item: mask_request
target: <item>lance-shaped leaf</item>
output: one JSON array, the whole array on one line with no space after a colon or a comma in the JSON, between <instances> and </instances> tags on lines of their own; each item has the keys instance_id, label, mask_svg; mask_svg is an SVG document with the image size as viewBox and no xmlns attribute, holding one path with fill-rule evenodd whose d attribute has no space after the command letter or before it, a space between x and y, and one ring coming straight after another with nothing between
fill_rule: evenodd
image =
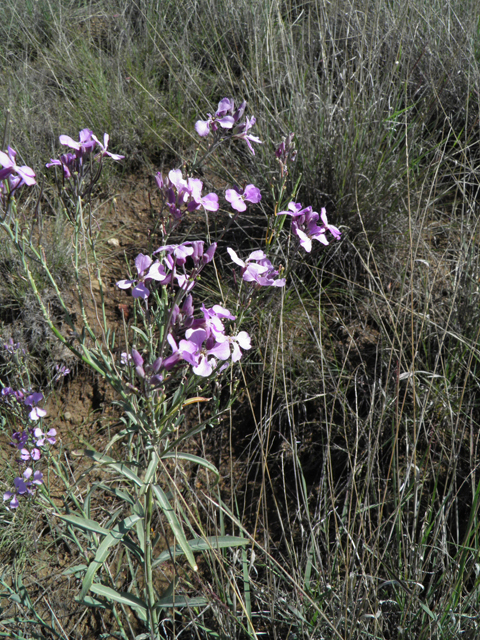
<instances>
[{"instance_id":1,"label":"lance-shaped leaf","mask_svg":"<svg viewBox=\"0 0 480 640\"><path fill-rule=\"evenodd\" d=\"M249 541L244 538L232 536L225 536L217 537L213 536L211 537L194 539L187 541L187 543L192 552L196 552L205 551L213 549L218 549L242 546L249 544ZM170 547L169 549L162 552L155 560L152 564L153 568L184 553L183 549L178 547Z\"/></svg>"},{"instance_id":2,"label":"lance-shaped leaf","mask_svg":"<svg viewBox=\"0 0 480 640\"><path fill-rule=\"evenodd\" d=\"M191 607L195 607L204 606L208 605L208 599L203 597L172 596L165 598L163 598L155 603L155 608L165 609L170 608Z\"/></svg>"},{"instance_id":3,"label":"lance-shaped leaf","mask_svg":"<svg viewBox=\"0 0 480 640\"><path fill-rule=\"evenodd\" d=\"M147 618L147 605L144 601L130 593L124 592L118 592L111 588L101 584L93 584L91 587L91 591L98 595L102 596L109 601L117 602L123 605L126 605L136 609L140 617L145 621Z\"/></svg>"},{"instance_id":4,"label":"lance-shaped leaf","mask_svg":"<svg viewBox=\"0 0 480 640\"><path fill-rule=\"evenodd\" d=\"M58 517L64 521L84 531L98 533L106 536L110 531L99 525L94 521L87 518L82 517L73 515L68 515L54 514Z\"/></svg>"},{"instance_id":5,"label":"lance-shaped leaf","mask_svg":"<svg viewBox=\"0 0 480 640\"><path fill-rule=\"evenodd\" d=\"M106 560L112 547L119 543L132 526L141 518L135 514L128 517L122 521L111 530L102 542L98 548L94 559L90 564L82 584L82 590L77 600L82 601L92 586L93 580L96 573Z\"/></svg>"},{"instance_id":6,"label":"lance-shaped leaf","mask_svg":"<svg viewBox=\"0 0 480 640\"><path fill-rule=\"evenodd\" d=\"M152 452L151 457L151 459L147 469L145 473L144 481L145 485L149 484L154 476L156 469L157 468L159 459L155 452Z\"/></svg>"},{"instance_id":7,"label":"lance-shaped leaf","mask_svg":"<svg viewBox=\"0 0 480 640\"><path fill-rule=\"evenodd\" d=\"M184 552L190 564L194 571L198 570L192 551L189 545L179 521L164 492L158 485L154 485L153 490L159 505L162 510L163 511L179 545Z\"/></svg>"},{"instance_id":8,"label":"lance-shaped leaf","mask_svg":"<svg viewBox=\"0 0 480 640\"><path fill-rule=\"evenodd\" d=\"M80 564L70 568L62 572L62 575L66 576L79 574L84 573L88 568L88 566L84 564Z\"/></svg>"},{"instance_id":9,"label":"lance-shaped leaf","mask_svg":"<svg viewBox=\"0 0 480 640\"><path fill-rule=\"evenodd\" d=\"M92 450L84 450L79 453L88 457L89 457L98 463L103 464L123 475L126 478L134 482L138 486L142 487L143 483L135 472L126 465L118 462L114 459L104 454L101 454Z\"/></svg>"},{"instance_id":10,"label":"lance-shaped leaf","mask_svg":"<svg viewBox=\"0 0 480 640\"><path fill-rule=\"evenodd\" d=\"M193 454L178 452L169 452L161 455L161 459L172 459L189 461L194 463L205 468L215 474L218 483L220 476L218 470L213 464L201 457L197 456Z\"/></svg>"}]
</instances>

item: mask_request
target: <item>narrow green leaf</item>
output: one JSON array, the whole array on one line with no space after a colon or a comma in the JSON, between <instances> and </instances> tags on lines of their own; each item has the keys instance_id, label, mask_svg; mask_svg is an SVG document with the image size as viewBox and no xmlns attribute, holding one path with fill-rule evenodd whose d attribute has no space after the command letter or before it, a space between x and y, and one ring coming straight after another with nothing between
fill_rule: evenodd
<instances>
[{"instance_id":1,"label":"narrow green leaf","mask_svg":"<svg viewBox=\"0 0 480 640\"><path fill-rule=\"evenodd\" d=\"M174 597L163 598L155 603L154 607L162 609L174 608L187 607L195 607L204 606L208 605L208 599L203 597L196 597L176 596L172 596Z\"/></svg>"},{"instance_id":2,"label":"narrow green leaf","mask_svg":"<svg viewBox=\"0 0 480 640\"><path fill-rule=\"evenodd\" d=\"M153 490L160 506L166 517L178 543L183 550L192 568L196 571L198 569L191 549L189 546L182 528L179 521L166 496L162 489L157 485L153 485Z\"/></svg>"},{"instance_id":3,"label":"narrow green leaf","mask_svg":"<svg viewBox=\"0 0 480 640\"><path fill-rule=\"evenodd\" d=\"M136 530L139 543L139 546L143 556L145 553L145 531L144 524L143 520L136 522Z\"/></svg>"},{"instance_id":4,"label":"narrow green leaf","mask_svg":"<svg viewBox=\"0 0 480 640\"><path fill-rule=\"evenodd\" d=\"M98 583L91 586L91 591L98 595L105 597L107 600L117 602L121 604L129 606L136 609L146 617L147 611L147 605L144 601L130 593L124 592L118 592L111 588Z\"/></svg>"},{"instance_id":5,"label":"narrow green leaf","mask_svg":"<svg viewBox=\"0 0 480 640\"><path fill-rule=\"evenodd\" d=\"M145 343L149 344L149 339L145 332L138 327L137 327L134 325L131 326L132 330L137 333L144 339Z\"/></svg>"},{"instance_id":6,"label":"narrow green leaf","mask_svg":"<svg viewBox=\"0 0 480 640\"><path fill-rule=\"evenodd\" d=\"M250 543L245 538L232 536L226 536L218 537L212 536L212 537L193 539L186 542L192 552L196 552L205 551L213 549L218 549L242 546L243 545L247 545ZM171 546L168 550L162 552L155 560L152 564L153 568L180 555L184 554L183 548L176 547Z\"/></svg>"},{"instance_id":7,"label":"narrow green leaf","mask_svg":"<svg viewBox=\"0 0 480 640\"><path fill-rule=\"evenodd\" d=\"M124 546L133 554L134 554L138 561L143 565L145 559L143 550L136 543L126 537L123 541Z\"/></svg>"},{"instance_id":8,"label":"narrow green leaf","mask_svg":"<svg viewBox=\"0 0 480 640\"><path fill-rule=\"evenodd\" d=\"M106 452L118 441L123 439L124 438L129 434L130 430L127 428L128 429L124 429L115 435L109 442L106 446L105 451ZM126 404L121 402L119 402L115 404L117 404L122 407L122 408L125 412L129 411L129 405Z\"/></svg>"},{"instance_id":9,"label":"narrow green leaf","mask_svg":"<svg viewBox=\"0 0 480 640\"><path fill-rule=\"evenodd\" d=\"M246 549L242 548L241 552L242 554L242 562L243 576L244 592L245 608L249 620L252 616L251 601L251 583L249 573L249 565L247 557Z\"/></svg>"},{"instance_id":10,"label":"narrow green leaf","mask_svg":"<svg viewBox=\"0 0 480 640\"><path fill-rule=\"evenodd\" d=\"M155 452L152 452L152 457L149 464L145 474L144 482L145 484L149 484L154 476L156 470L158 465L159 459Z\"/></svg>"},{"instance_id":11,"label":"narrow green leaf","mask_svg":"<svg viewBox=\"0 0 480 640\"><path fill-rule=\"evenodd\" d=\"M201 457L197 456L193 454L185 453L170 452L161 456L161 459L173 459L189 461L199 465L214 473L218 481L220 477L218 469L213 464Z\"/></svg>"},{"instance_id":12,"label":"narrow green leaf","mask_svg":"<svg viewBox=\"0 0 480 640\"><path fill-rule=\"evenodd\" d=\"M103 483L99 483L98 486L100 488L104 491L111 493L122 500L133 506L135 503L134 499L127 491L118 489L119 488L112 487Z\"/></svg>"},{"instance_id":13,"label":"narrow green leaf","mask_svg":"<svg viewBox=\"0 0 480 640\"><path fill-rule=\"evenodd\" d=\"M88 569L88 566L84 564L80 564L70 568L62 572L62 575L65 576L74 575L78 573L82 572Z\"/></svg>"},{"instance_id":14,"label":"narrow green leaf","mask_svg":"<svg viewBox=\"0 0 480 640\"><path fill-rule=\"evenodd\" d=\"M107 558L110 552L111 547L119 543L132 526L141 518L135 514L128 517L116 525L107 535L98 548L94 560L90 563L82 584L82 589L78 599L83 600L90 589L95 575Z\"/></svg>"},{"instance_id":15,"label":"narrow green leaf","mask_svg":"<svg viewBox=\"0 0 480 640\"><path fill-rule=\"evenodd\" d=\"M418 601L419 606L425 611L432 620L437 621L437 616L433 613L429 607L420 601Z\"/></svg>"},{"instance_id":16,"label":"narrow green leaf","mask_svg":"<svg viewBox=\"0 0 480 640\"><path fill-rule=\"evenodd\" d=\"M90 596L85 596L85 597L81 603L85 604L90 607L95 608L99 608L104 609L106 608L111 609L111 605L106 605L98 600ZM79 601L79 597L77 595L76 600Z\"/></svg>"},{"instance_id":17,"label":"narrow green leaf","mask_svg":"<svg viewBox=\"0 0 480 640\"><path fill-rule=\"evenodd\" d=\"M114 459L104 454L101 454L92 450L85 449L81 453L86 456L89 457L99 464L104 464L120 473L125 477L134 482L138 486L143 487L143 483L134 471L124 464L118 462Z\"/></svg>"},{"instance_id":18,"label":"narrow green leaf","mask_svg":"<svg viewBox=\"0 0 480 640\"><path fill-rule=\"evenodd\" d=\"M104 535L108 535L109 531L94 521L80 516L55 514L58 517L68 523L84 531L98 533Z\"/></svg>"},{"instance_id":19,"label":"narrow green leaf","mask_svg":"<svg viewBox=\"0 0 480 640\"><path fill-rule=\"evenodd\" d=\"M23 604L21 599L19 595L15 593L14 593L9 596L9 598L10 600L18 604Z\"/></svg>"}]
</instances>

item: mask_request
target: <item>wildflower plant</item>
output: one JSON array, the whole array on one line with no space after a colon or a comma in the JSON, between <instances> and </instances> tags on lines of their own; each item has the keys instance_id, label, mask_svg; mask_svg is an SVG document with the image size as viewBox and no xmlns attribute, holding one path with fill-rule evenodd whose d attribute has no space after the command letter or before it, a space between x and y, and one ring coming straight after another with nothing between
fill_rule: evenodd
<instances>
[{"instance_id":1,"label":"wildflower plant","mask_svg":"<svg viewBox=\"0 0 480 640\"><path fill-rule=\"evenodd\" d=\"M78 501L60 464L51 458L59 477L76 506L75 512L60 513L46 492L43 500L65 524L86 563L77 568L83 579L78 600L89 606L109 608L122 629L122 607L133 608L151 640L160 638L160 618L165 608L200 605L200 598L175 597L175 580L161 593L155 588L154 572L164 563L182 554L193 571L197 571L196 551L246 545L246 538L231 536L209 537L185 515L177 487L168 473L168 463L193 462L218 481L218 471L208 460L180 449L180 445L206 427L204 423L182 427L188 406L211 401L215 408L212 425L222 410L218 398L211 398L212 383L216 384L251 350L255 340L241 326L244 311L202 301L197 287L201 273L213 264L220 247L217 241L185 240L176 243L173 235L190 213L203 209L207 215L229 205L238 216L261 200L261 192L255 185L231 186L224 194L204 193L204 183L192 173L185 176L179 168L155 176L161 203L158 216L162 242L149 253L138 252L132 273L116 283L117 288L134 299L134 324L125 328L122 345L108 324L100 263L96 255L96 232L89 200L105 161L121 161L124 156L108 151L109 136L105 134L102 142L88 129L82 129L77 140L62 134L58 141L70 150L47 163L48 170L59 169L58 186L74 248L74 269L80 318L75 320L30 229L23 230L16 216L3 218L2 226L7 238L18 251L27 278L52 332L75 356L108 382L115 392L122 426L102 454L89 446L80 453L118 478L113 491L122 504L106 527L92 519L88 500ZM292 201L287 208L286 177L295 153L292 133L275 152L280 164L281 187L276 199L274 234L267 239L265 250L257 247L243 260L232 247L226 250L236 268L240 267L239 285L247 288L250 301L262 287L285 288L288 269L273 264L272 237L281 242L285 217L292 217L292 230L302 248L310 252L312 238L328 245L327 232L339 239L340 231L328 223L324 209L320 215ZM55 445L57 434L48 424L41 391L3 387L2 402L14 415L23 415L24 430L13 432L11 446L22 468L3 500L13 510L42 484L42 472L34 467L40 460L44 449ZM245 141L252 155L260 139L249 132L256 123L255 116L245 117L245 101L236 110L233 99L223 98L216 111L194 125L201 140L213 137L202 158L192 165L195 170L221 144ZM141 587L133 574L129 591L119 591L108 570L109 554L121 544L131 566L137 566L144 577ZM30 269L31 259L39 263L57 295L70 336L66 336L43 299ZM27 187L34 187L34 171L15 165L15 153L10 149L0 156L0 176L11 203L15 189L7 182L13 176ZM87 315L80 257L83 251L88 273L98 281L101 301L98 327L93 327ZM159 537L155 531L160 518L169 525L175 545L166 553L158 549ZM55 380L69 372L63 368L56 371ZM111 485L100 483L102 490L112 491ZM123 447L121 457L114 452Z\"/></svg>"}]
</instances>

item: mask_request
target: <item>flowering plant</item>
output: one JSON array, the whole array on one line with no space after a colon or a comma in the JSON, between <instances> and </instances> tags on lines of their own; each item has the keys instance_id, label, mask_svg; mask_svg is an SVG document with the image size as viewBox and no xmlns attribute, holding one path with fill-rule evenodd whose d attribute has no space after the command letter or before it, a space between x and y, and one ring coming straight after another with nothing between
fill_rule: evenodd
<instances>
[{"instance_id":1,"label":"flowering plant","mask_svg":"<svg viewBox=\"0 0 480 640\"><path fill-rule=\"evenodd\" d=\"M206 217L220 210L223 196L214 192L203 194L204 184L192 171L185 175L181 169L173 169L164 177L160 172L155 175L161 203L158 216L162 242L154 251L138 253L134 261L134 274L115 282L119 292L133 297L134 323L126 326L121 346L109 327L104 302L106 297L96 252L96 235L91 220L90 196L106 160L121 161L124 156L108 151L109 136L104 133L103 144L90 129L82 129L77 140L62 134L58 141L70 150L45 165L49 168L60 168L59 187L75 249L73 264L80 315L78 319L69 311L40 246L20 228L17 218L3 219L2 228L21 258L25 274L50 329L66 348L109 383L115 392L122 427L107 446L107 452L116 443L125 443L125 458L118 459L89 447L79 453L119 478L123 484L113 492L123 504L105 526L92 520L88 501L75 501L75 512L61 513L47 495L45 500L70 530L78 530L87 540L86 547L75 537L81 555L90 562L77 570L83 579L78 601L94 607L109 607L120 621L119 605L134 608L150 639L160 639L159 617L163 609L194 604L189 598L174 600L175 579L162 594L155 589L154 572L160 565L182 554L196 572L195 551L245 545L247 539L231 536L209 537L194 528L184 514L181 492L168 473L167 462L190 461L218 479L220 475L214 465L200 456L178 450L181 443L206 427L204 422L179 431L188 406L214 400L217 417L221 412L220 399L208 397L213 385L219 385L225 372L239 363L254 341L242 327L243 308L231 310L222 304L201 300L198 285L202 273L223 250L219 237L207 244L201 239L177 241L172 235L192 212L204 209ZM275 155L280 164L281 188L275 195L274 221L264 249L256 248L243 260L231 246L226 250L233 263L242 269L240 286L248 290L249 300L263 288L285 288L289 269L278 264L278 250L274 251L273 237L281 242L285 217L292 218L291 230L302 248L310 253L313 239L327 246L327 231L338 240L341 232L328 222L324 208L320 214L295 202L299 182L288 199L285 194L289 163L297 158L292 133L279 146ZM43 484L43 473L34 467L42 457L42 453L56 442L57 430L42 426L46 415L41 392L5 386L2 390L2 403L23 419L26 428L13 432L11 444L25 470L13 480L13 490L5 491L4 500L12 510L21 504L20 498L33 497L35 488ZM202 140L213 134L213 140L193 169L198 168L220 144L242 139L253 156L260 139L250 132L257 118L245 115L246 101L236 109L232 98L221 99L216 112L195 123L195 130ZM79 259L81 242L86 244L93 259L101 296L99 332L94 330L86 312ZM109 551L120 544L141 573L141 581L135 580L135 591L120 592L108 569ZM0 180L9 203L19 185L35 186L35 174L31 169L15 165L15 153L9 146L8 153L0 152ZM32 258L42 267L56 294L73 339L67 338L50 313L38 289L29 265ZM243 187L232 185L224 191L224 200L235 211L234 220L252 205L259 205L263 196L257 185L244 183ZM158 549L159 538L152 525L159 518L169 525L175 544L167 553ZM52 458L58 476L72 496L72 489L59 463ZM55 380L69 370L58 368Z\"/></svg>"}]
</instances>

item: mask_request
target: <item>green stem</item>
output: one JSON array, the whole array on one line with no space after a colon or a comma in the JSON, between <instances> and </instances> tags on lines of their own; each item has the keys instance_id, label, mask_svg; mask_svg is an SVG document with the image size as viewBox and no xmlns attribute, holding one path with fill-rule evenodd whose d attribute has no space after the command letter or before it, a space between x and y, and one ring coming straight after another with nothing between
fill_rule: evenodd
<instances>
[{"instance_id":1,"label":"green stem","mask_svg":"<svg viewBox=\"0 0 480 640\"><path fill-rule=\"evenodd\" d=\"M148 606L149 623L150 629L151 640L157 640L158 622L158 613L155 607L155 593L153 583L152 560L153 549L152 548L152 530L151 526L154 506L152 482L147 487L145 502L145 564L146 598Z\"/></svg>"}]
</instances>

